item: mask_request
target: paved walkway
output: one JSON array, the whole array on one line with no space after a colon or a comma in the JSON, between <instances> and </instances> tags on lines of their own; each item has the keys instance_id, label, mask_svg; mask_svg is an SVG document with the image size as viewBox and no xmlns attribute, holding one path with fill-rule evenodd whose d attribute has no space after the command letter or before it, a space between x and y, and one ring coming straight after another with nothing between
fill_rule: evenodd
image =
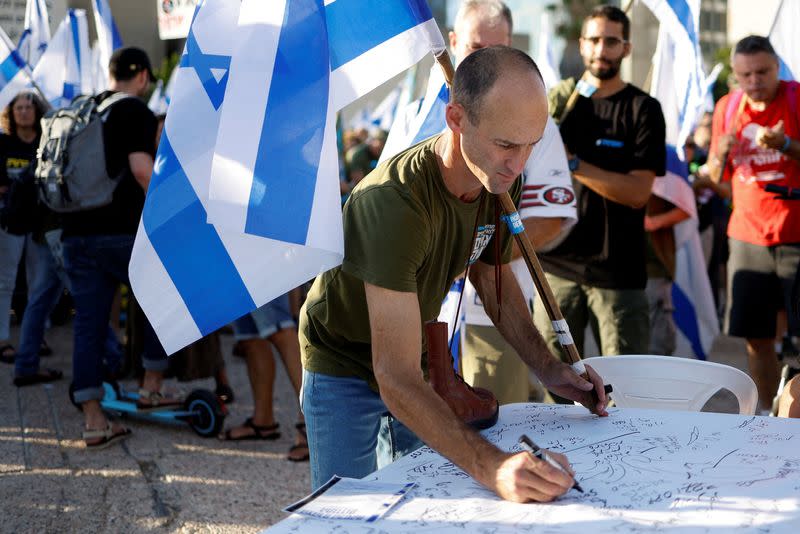
<instances>
[{"instance_id":1,"label":"paved walkway","mask_svg":"<svg viewBox=\"0 0 800 534\"><path fill-rule=\"evenodd\" d=\"M47 337L56 354L43 360L44 365L64 370L66 378L51 385L40 385L19 389L12 385L13 366L0 365L0 532L73 532L112 533L135 532L256 532L284 518L281 508L309 491L308 463L294 464L283 459L290 446L297 404L282 366L278 363L275 411L285 435L275 442L225 443L196 436L188 427L163 425L129 419L125 421L135 432L124 444L101 451L85 451L80 438L82 416L68 401L67 390L71 374L71 327L55 327ZM226 424L237 424L251 413L252 404L244 361L231 356L232 337L221 336L236 397ZM742 343L722 337L715 345L711 359L743 368L745 362ZM731 395L714 400L717 411L731 411ZM197 387L212 387L211 381L175 385L186 392Z\"/></svg>"}]
</instances>

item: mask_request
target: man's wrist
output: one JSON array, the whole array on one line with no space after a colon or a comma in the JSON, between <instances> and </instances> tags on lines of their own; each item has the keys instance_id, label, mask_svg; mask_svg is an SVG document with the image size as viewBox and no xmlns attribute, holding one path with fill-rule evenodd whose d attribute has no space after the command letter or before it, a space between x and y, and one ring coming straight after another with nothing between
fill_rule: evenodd
<instances>
[{"instance_id":1,"label":"man's wrist","mask_svg":"<svg viewBox=\"0 0 800 534\"><path fill-rule=\"evenodd\" d=\"M792 140L789 136L785 135L784 137L785 139L783 145L779 148L779 152L786 153L791 145Z\"/></svg>"}]
</instances>

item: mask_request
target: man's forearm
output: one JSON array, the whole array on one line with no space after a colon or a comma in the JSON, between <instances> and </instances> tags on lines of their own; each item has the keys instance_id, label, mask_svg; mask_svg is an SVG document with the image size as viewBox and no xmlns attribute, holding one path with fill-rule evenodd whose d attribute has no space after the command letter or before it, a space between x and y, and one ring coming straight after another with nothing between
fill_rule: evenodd
<instances>
[{"instance_id":1,"label":"man's forearm","mask_svg":"<svg viewBox=\"0 0 800 534\"><path fill-rule=\"evenodd\" d=\"M606 170L585 161L580 161L578 168L573 174L576 179L595 192L605 198L632 208L642 208L647 202L651 192L654 176L646 177L642 175L634 174L636 171L626 174Z\"/></svg>"},{"instance_id":2,"label":"man's forearm","mask_svg":"<svg viewBox=\"0 0 800 534\"><path fill-rule=\"evenodd\" d=\"M380 387L382 399L393 416L399 419L427 445L447 458L486 487L496 491L494 474L504 454L458 418L446 403L421 377L410 380L399 381L396 375L391 379L384 380L376 373Z\"/></svg>"},{"instance_id":3,"label":"man's forearm","mask_svg":"<svg viewBox=\"0 0 800 534\"><path fill-rule=\"evenodd\" d=\"M528 217L523 220L526 233L536 251L540 250L548 244L560 234L565 219L561 217ZM513 247L512 259L516 259L521 257L522 253L515 240Z\"/></svg>"},{"instance_id":4,"label":"man's forearm","mask_svg":"<svg viewBox=\"0 0 800 534\"><path fill-rule=\"evenodd\" d=\"M496 486L492 479L504 454L463 423L423 378L420 368L420 351L422 343L420 328L419 302L416 294L397 292L365 283L365 288L370 316L373 368L382 399L391 413L428 445L444 455L479 481L496 492Z\"/></svg>"}]
</instances>

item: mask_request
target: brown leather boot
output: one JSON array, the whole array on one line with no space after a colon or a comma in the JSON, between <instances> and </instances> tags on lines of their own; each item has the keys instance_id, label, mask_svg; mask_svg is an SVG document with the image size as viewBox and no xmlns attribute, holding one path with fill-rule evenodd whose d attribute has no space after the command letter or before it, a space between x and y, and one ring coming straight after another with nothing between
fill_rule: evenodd
<instances>
[{"instance_id":1,"label":"brown leather boot","mask_svg":"<svg viewBox=\"0 0 800 534\"><path fill-rule=\"evenodd\" d=\"M428 361L429 381L434 390L443 398L454 413L466 423L475 428L480 429L491 427L497 422L499 410L497 399L492 392L482 388L473 388L466 383L461 376L457 374L453 367L453 358L449 349L447 336L448 332L447 322L431 321L425 324L428 352Z\"/></svg>"}]
</instances>

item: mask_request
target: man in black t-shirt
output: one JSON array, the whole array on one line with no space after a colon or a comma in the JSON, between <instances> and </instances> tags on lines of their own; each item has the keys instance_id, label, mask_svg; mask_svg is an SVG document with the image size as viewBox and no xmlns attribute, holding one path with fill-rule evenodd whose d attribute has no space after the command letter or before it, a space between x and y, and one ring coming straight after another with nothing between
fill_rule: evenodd
<instances>
[{"instance_id":1,"label":"man in black t-shirt","mask_svg":"<svg viewBox=\"0 0 800 534\"><path fill-rule=\"evenodd\" d=\"M128 266L145 196L153 169L156 141L157 119L141 99L154 78L148 57L144 51L133 47L116 50L109 63L110 90L97 96L98 103L120 91L130 96L118 101L110 107L103 129L106 164L109 176L122 176L109 205L90 210L67 214L63 218L63 243L65 267L71 283L75 306L73 376L74 400L82 405L85 418L84 440L87 448L102 448L128 435L130 431L124 427L109 424L98 403L103 397L102 381L105 371L102 358L112 300L119 283L128 283ZM163 397L160 392L163 372L167 366L166 355L148 323L146 327L145 353L142 358L145 374L137 405L141 411L174 406L180 402Z\"/></svg>"},{"instance_id":2,"label":"man in black t-shirt","mask_svg":"<svg viewBox=\"0 0 800 534\"><path fill-rule=\"evenodd\" d=\"M616 7L599 6L584 20L579 48L587 70L579 81L565 80L552 89L549 96L551 115L560 122L560 131L567 150L577 198L579 219L564 243L542 256L543 267L579 350L583 351L583 334L588 323L594 327L602 355L647 353L649 335L648 304L644 289L646 281L644 214L655 176L664 174L666 159L664 119L659 102L621 79L620 63L631 51L629 36L630 24L626 15ZM541 302L536 300L536 323L554 352L561 349Z\"/></svg>"}]
</instances>

